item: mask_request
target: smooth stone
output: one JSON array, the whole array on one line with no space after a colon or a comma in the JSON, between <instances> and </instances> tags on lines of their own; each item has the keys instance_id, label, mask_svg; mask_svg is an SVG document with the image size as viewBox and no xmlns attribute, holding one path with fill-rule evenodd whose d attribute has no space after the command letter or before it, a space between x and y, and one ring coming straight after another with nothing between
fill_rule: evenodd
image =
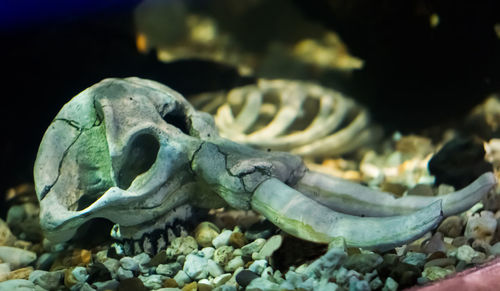
<instances>
[{"instance_id":1,"label":"smooth stone","mask_svg":"<svg viewBox=\"0 0 500 291\"><path fill-rule=\"evenodd\" d=\"M464 236L459 236L455 238L454 238L452 242L452 245L456 247L459 247L466 244L468 239Z\"/></svg>"},{"instance_id":2,"label":"smooth stone","mask_svg":"<svg viewBox=\"0 0 500 291\"><path fill-rule=\"evenodd\" d=\"M186 261L183 267L184 272L191 278L195 280L206 278L208 274L207 265L208 263L208 259L192 254L190 254L186 256Z\"/></svg>"},{"instance_id":3,"label":"smooth stone","mask_svg":"<svg viewBox=\"0 0 500 291\"><path fill-rule=\"evenodd\" d=\"M134 260L140 265L138 266L144 265L144 266L149 264L151 260L151 257L146 253L141 253L133 257L133 261Z\"/></svg>"},{"instance_id":4,"label":"smooth stone","mask_svg":"<svg viewBox=\"0 0 500 291\"><path fill-rule=\"evenodd\" d=\"M267 267L268 263L266 260L256 260L250 265L248 269L253 272L259 275L261 275L265 268Z\"/></svg>"},{"instance_id":5,"label":"smooth stone","mask_svg":"<svg viewBox=\"0 0 500 291\"><path fill-rule=\"evenodd\" d=\"M133 271L139 271L139 263L131 257L124 257L120 259L120 264L123 269Z\"/></svg>"},{"instance_id":6,"label":"smooth stone","mask_svg":"<svg viewBox=\"0 0 500 291\"><path fill-rule=\"evenodd\" d=\"M202 279L198 281L198 283L197 288L198 286L198 291L211 291L213 289L213 285L210 280L206 279Z\"/></svg>"},{"instance_id":7,"label":"smooth stone","mask_svg":"<svg viewBox=\"0 0 500 291\"><path fill-rule=\"evenodd\" d=\"M216 237L212 240L212 245L217 249L223 246L227 246L229 243L230 237L232 233L232 230L225 229L227 230L224 230Z\"/></svg>"},{"instance_id":8,"label":"smooth stone","mask_svg":"<svg viewBox=\"0 0 500 291\"><path fill-rule=\"evenodd\" d=\"M195 239L200 246L203 247L208 247L212 246L212 242L220 233L220 229L214 224L206 221L201 223L196 227L194 231L194 235Z\"/></svg>"},{"instance_id":9,"label":"smooth stone","mask_svg":"<svg viewBox=\"0 0 500 291\"><path fill-rule=\"evenodd\" d=\"M124 269L123 267L119 267L116 273L116 277L117 276L119 280L129 279L134 277L134 273L130 270Z\"/></svg>"},{"instance_id":10,"label":"smooth stone","mask_svg":"<svg viewBox=\"0 0 500 291\"><path fill-rule=\"evenodd\" d=\"M444 219L439 226L437 230L437 231L441 232L445 236L455 238L461 235L464 227L462 219L458 216L454 215L455 216L450 216Z\"/></svg>"},{"instance_id":11,"label":"smooth stone","mask_svg":"<svg viewBox=\"0 0 500 291\"><path fill-rule=\"evenodd\" d=\"M271 256L274 252L280 248L283 241L283 237L280 235L274 235L269 238L259 251L255 257L252 254L252 259L256 260L259 259L265 259Z\"/></svg>"},{"instance_id":12,"label":"smooth stone","mask_svg":"<svg viewBox=\"0 0 500 291\"><path fill-rule=\"evenodd\" d=\"M209 274L214 277L217 277L223 274L224 272L223 268L221 266L211 259L209 259L206 267Z\"/></svg>"},{"instance_id":13,"label":"smooth stone","mask_svg":"<svg viewBox=\"0 0 500 291\"><path fill-rule=\"evenodd\" d=\"M432 266L425 268L422 273L422 276L432 281L441 279L445 277L450 274L454 273L454 270L450 268L443 268L436 266Z\"/></svg>"},{"instance_id":14,"label":"smooth stone","mask_svg":"<svg viewBox=\"0 0 500 291\"><path fill-rule=\"evenodd\" d=\"M95 282L91 285L94 287L99 291L115 290L118 289L121 283L121 282L118 281L114 279L109 280L100 282Z\"/></svg>"},{"instance_id":15,"label":"smooth stone","mask_svg":"<svg viewBox=\"0 0 500 291\"><path fill-rule=\"evenodd\" d=\"M174 276L174 280L179 284L177 285L182 286L189 282L193 281L192 280L183 270L181 270Z\"/></svg>"},{"instance_id":16,"label":"smooth stone","mask_svg":"<svg viewBox=\"0 0 500 291\"><path fill-rule=\"evenodd\" d=\"M383 258L379 255L375 253L367 253L365 254L355 254L348 257L344 263L344 267L348 269L352 269L357 271L361 273L367 273L373 270L383 262Z\"/></svg>"},{"instance_id":17,"label":"smooth stone","mask_svg":"<svg viewBox=\"0 0 500 291\"><path fill-rule=\"evenodd\" d=\"M438 251L445 252L446 252L446 247L445 247L443 234L439 232L437 232L423 245L422 249L425 253L430 254Z\"/></svg>"},{"instance_id":18,"label":"smooth stone","mask_svg":"<svg viewBox=\"0 0 500 291\"><path fill-rule=\"evenodd\" d=\"M430 267L433 266L444 267L448 266L455 265L457 261L456 259L451 257L452 258L440 258L428 261L424 266L424 268Z\"/></svg>"},{"instance_id":19,"label":"smooth stone","mask_svg":"<svg viewBox=\"0 0 500 291\"><path fill-rule=\"evenodd\" d=\"M424 265L426 261L427 255L423 253L413 252L408 252L404 258L403 258L402 262L422 268Z\"/></svg>"},{"instance_id":20,"label":"smooth stone","mask_svg":"<svg viewBox=\"0 0 500 291\"><path fill-rule=\"evenodd\" d=\"M206 259L210 259L212 258L215 251L215 248L211 247L205 247L200 250L200 251Z\"/></svg>"},{"instance_id":21,"label":"smooth stone","mask_svg":"<svg viewBox=\"0 0 500 291\"><path fill-rule=\"evenodd\" d=\"M138 277L143 283L146 288L151 289L158 289L163 287L163 281L164 279L162 275L151 275L147 276L139 275Z\"/></svg>"},{"instance_id":22,"label":"smooth stone","mask_svg":"<svg viewBox=\"0 0 500 291\"><path fill-rule=\"evenodd\" d=\"M458 248L457 251L456 255L457 259L464 261L467 263L471 263L473 258L476 256L476 251L471 247L467 245L463 245Z\"/></svg>"},{"instance_id":23,"label":"smooth stone","mask_svg":"<svg viewBox=\"0 0 500 291\"><path fill-rule=\"evenodd\" d=\"M388 276L385 282L384 287L383 286L382 291L397 291L398 289L399 284L392 278Z\"/></svg>"},{"instance_id":24,"label":"smooth stone","mask_svg":"<svg viewBox=\"0 0 500 291\"><path fill-rule=\"evenodd\" d=\"M170 277L174 276L178 271L182 269L182 266L177 262L172 262L174 263L165 264L161 264L156 267L156 273Z\"/></svg>"},{"instance_id":25,"label":"smooth stone","mask_svg":"<svg viewBox=\"0 0 500 291\"><path fill-rule=\"evenodd\" d=\"M230 280L232 276L233 275L229 273L225 273L214 277L213 282L213 283L215 286L216 287L220 286L224 284ZM238 274L239 276L239 273Z\"/></svg>"},{"instance_id":26,"label":"smooth stone","mask_svg":"<svg viewBox=\"0 0 500 291\"><path fill-rule=\"evenodd\" d=\"M29 280L35 284L45 289L49 290L53 290L57 288L58 286L62 284L62 280L64 275L64 271L57 271L51 272L39 270L34 270L36 271L31 272L29 276Z\"/></svg>"},{"instance_id":27,"label":"smooth stone","mask_svg":"<svg viewBox=\"0 0 500 291\"><path fill-rule=\"evenodd\" d=\"M266 240L262 238L258 238L252 242L242 247L241 246L242 255L246 257L250 257L252 254L252 253L260 251L260 250L264 245L266 241Z\"/></svg>"},{"instance_id":28,"label":"smooth stone","mask_svg":"<svg viewBox=\"0 0 500 291\"><path fill-rule=\"evenodd\" d=\"M0 263L0 275L9 273L11 271L10 266L10 264L8 263Z\"/></svg>"},{"instance_id":29,"label":"smooth stone","mask_svg":"<svg viewBox=\"0 0 500 291\"><path fill-rule=\"evenodd\" d=\"M39 217L40 211L38 203L31 203L29 202L18 205L14 205L10 207L7 213L6 223L8 224L13 233L17 235L19 239L33 241L41 241L43 237L42 232L39 221Z\"/></svg>"},{"instance_id":30,"label":"smooth stone","mask_svg":"<svg viewBox=\"0 0 500 291\"><path fill-rule=\"evenodd\" d=\"M143 281L138 278L134 277L134 278L125 279L120 281L118 287L117 286L117 291L145 291L149 290L144 286Z\"/></svg>"},{"instance_id":31,"label":"smooth stone","mask_svg":"<svg viewBox=\"0 0 500 291\"><path fill-rule=\"evenodd\" d=\"M225 265L224 270L227 272L233 272L237 269L244 266L246 264L241 256L237 256L233 258Z\"/></svg>"},{"instance_id":32,"label":"smooth stone","mask_svg":"<svg viewBox=\"0 0 500 291\"><path fill-rule=\"evenodd\" d=\"M31 291L36 290L35 287L34 283L29 280L21 279L13 279L15 280L10 280L2 282L0 282L0 291Z\"/></svg>"},{"instance_id":33,"label":"smooth stone","mask_svg":"<svg viewBox=\"0 0 500 291\"><path fill-rule=\"evenodd\" d=\"M230 237L229 240L229 245L233 246L234 248L238 249L246 245L246 243L247 243L243 233L239 232L233 232Z\"/></svg>"},{"instance_id":34,"label":"smooth stone","mask_svg":"<svg viewBox=\"0 0 500 291\"><path fill-rule=\"evenodd\" d=\"M472 242L471 247L475 250L482 253L486 254L490 254L491 252L491 245L485 241L484 240L476 239L476 240Z\"/></svg>"},{"instance_id":35,"label":"smooth stone","mask_svg":"<svg viewBox=\"0 0 500 291\"><path fill-rule=\"evenodd\" d=\"M17 269L26 266L35 261L37 257L36 253L29 251L17 248L5 246L0 246L0 260L6 263L10 263L11 269Z\"/></svg>"},{"instance_id":36,"label":"smooth stone","mask_svg":"<svg viewBox=\"0 0 500 291\"><path fill-rule=\"evenodd\" d=\"M254 272L250 270L241 270L236 277L236 282L241 286L245 288L247 286L255 279L259 278L259 275Z\"/></svg>"},{"instance_id":37,"label":"smooth stone","mask_svg":"<svg viewBox=\"0 0 500 291\"><path fill-rule=\"evenodd\" d=\"M247 286L245 290L248 291L279 291L281 286L277 284L269 281L265 279L259 277L251 281L249 285Z\"/></svg>"},{"instance_id":38,"label":"smooth stone","mask_svg":"<svg viewBox=\"0 0 500 291\"><path fill-rule=\"evenodd\" d=\"M216 249L213 255L213 260L218 264L222 266L226 265L232 258L233 256L233 250L234 250L232 246L228 246L224 245Z\"/></svg>"}]
</instances>

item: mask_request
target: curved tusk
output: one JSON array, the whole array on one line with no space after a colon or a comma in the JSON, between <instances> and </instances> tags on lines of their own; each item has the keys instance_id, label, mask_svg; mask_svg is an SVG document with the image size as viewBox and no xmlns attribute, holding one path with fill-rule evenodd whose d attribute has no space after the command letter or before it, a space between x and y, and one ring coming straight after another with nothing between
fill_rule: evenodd
<instances>
[{"instance_id":1,"label":"curved tusk","mask_svg":"<svg viewBox=\"0 0 500 291\"><path fill-rule=\"evenodd\" d=\"M318 202L334 210L360 216L389 216L407 214L417 211L438 200L442 200L443 212L444 216L448 216L462 212L468 209L481 200L483 196L489 192L496 184L496 178L492 172L488 172L483 174L472 183L466 187L458 191L444 195L431 197L423 196L410 195L399 198L394 197L392 194L371 189L362 185L335 177L315 172L309 171L304 176L297 184L294 188L305 195Z\"/></svg>"},{"instance_id":2,"label":"curved tusk","mask_svg":"<svg viewBox=\"0 0 500 291\"><path fill-rule=\"evenodd\" d=\"M410 215L404 216L382 217L358 217L336 212L303 195L299 192L275 178L271 178L262 183L255 191L251 202L252 208L263 215L280 228L290 234L306 240L322 243L328 243L335 237L341 236L345 238L347 245L353 247L360 247L382 251L388 250L413 240L419 237L436 226L442 220L441 202L438 201Z\"/></svg>"}]
</instances>

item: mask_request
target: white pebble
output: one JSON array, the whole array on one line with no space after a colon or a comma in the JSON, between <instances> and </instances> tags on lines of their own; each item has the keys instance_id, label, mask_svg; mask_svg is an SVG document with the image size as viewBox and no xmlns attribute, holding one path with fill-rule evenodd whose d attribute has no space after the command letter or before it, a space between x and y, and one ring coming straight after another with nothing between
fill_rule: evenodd
<instances>
[{"instance_id":1,"label":"white pebble","mask_svg":"<svg viewBox=\"0 0 500 291\"><path fill-rule=\"evenodd\" d=\"M207 265L207 270L211 276L216 277L222 275L224 272L223 268L221 266L211 259L209 259Z\"/></svg>"},{"instance_id":2,"label":"white pebble","mask_svg":"<svg viewBox=\"0 0 500 291\"><path fill-rule=\"evenodd\" d=\"M215 251L215 248L211 247L204 247L206 248L202 248L200 252L203 253L203 254L206 259L210 259L212 258Z\"/></svg>"},{"instance_id":3,"label":"white pebble","mask_svg":"<svg viewBox=\"0 0 500 291\"><path fill-rule=\"evenodd\" d=\"M457 250L457 254L456 255L459 260L462 260L466 262L467 263L471 263L473 257L474 258L476 256L476 252L473 248L468 245L462 245L464 246L460 246Z\"/></svg>"},{"instance_id":4,"label":"white pebble","mask_svg":"<svg viewBox=\"0 0 500 291\"><path fill-rule=\"evenodd\" d=\"M11 268L15 270L19 268L24 267L35 261L37 257L36 253L29 251L17 248L5 246L0 246L0 259L5 263L9 263Z\"/></svg>"},{"instance_id":5,"label":"white pebble","mask_svg":"<svg viewBox=\"0 0 500 291\"><path fill-rule=\"evenodd\" d=\"M264 270L267 266L267 261L265 260L256 260L249 266L249 270L259 275L261 275Z\"/></svg>"},{"instance_id":6,"label":"white pebble","mask_svg":"<svg viewBox=\"0 0 500 291\"><path fill-rule=\"evenodd\" d=\"M187 283L191 282L191 278L182 270L180 270L174 277L173 279L177 282L179 286L182 286L186 284Z\"/></svg>"},{"instance_id":7,"label":"white pebble","mask_svg":"<svg viewBox=\"0 0 500 291\"><path fill-rule=\"evenodd\" d=\"M215 248L219 248L219 247L228 245L230 237L233 231L225 229L227 230L222 231L219 235L212 240L212 244Z\"/></svg>"},{"instance_id":8,"label":"white pebble","mask_svg":"<svg viewBox=\"0 0 500 291\"><path fill-rule=\"evenodd\" d=\"M134 277L133 271L122 268L124 267L119 267L116 273L117 276L119 280L129 279L130 278Z\"/></svg>"},{"instance_id":9,"label":"white pebble","mask_svg":"<svg viewBox=\"0 0 500 291\"><path fill-rule=\"evenodd\" d=\"M138 271L139 269L139 264L137 261L130 257L124 257L120 259L120 263L121 267L127 270L134 271Z\"/></svg>"},{"instance_id":10,"label":"white pebble","mask_svg":"<svg viewBox=\"0 0 500 291\"><path fill-rule=\"evenodd\" d=\"M237 257L232 258L226 265L224 269L227 272L231 272L236 270L237 268L242 267L243 267L245 263L244 262L241 256L237 256Z\"/></svg>"},{"instance_id":11,"label":"white pebble","mask_svg":"<svg viewBox=\"0 0 500 291\"><path fill-rule=\"evenodd\" d=\"M233 274L227 273L214 277L213 282L215 286L216 287L220 286L224 284L231 279L232 275Z\"/></svg>"},{"instance_id":12,"label":"white pebble","mask_svg":"<svg viewBox=\"0 0 500 291\"><path fill-rule=\"evenodd\" d=\"M189 254L186 258L186 261L183 268L184 272L191 278L197 280L202 279L207 277L208 273L207 267L208 263L208 259L193 254Z\"/></svg>"},{"instance_id":13,"label":"white pebble","mask_svg":"<svg viewBox=\"0 0 500 291\"><path fill-rule=\"evenodd\" d=\"M490 211L481 211L481 214L475 214L468 219L464 234L465 237L470 238L479 239L489 243L492 241L497 225L497 221L494 216L494 214Z\"/></svg>"}]
</instances>

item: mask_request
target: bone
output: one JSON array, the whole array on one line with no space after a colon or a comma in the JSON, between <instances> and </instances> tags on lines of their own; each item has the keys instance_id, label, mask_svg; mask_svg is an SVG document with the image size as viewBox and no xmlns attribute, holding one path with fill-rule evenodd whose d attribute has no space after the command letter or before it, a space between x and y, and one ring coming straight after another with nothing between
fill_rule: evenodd
<instances>
[{"instance_id":1,"label":"bone","mask_svg":"<svg viewBox=\"0 0 500 291\"><path fill-rule=\"evenodd\" d=\"M414 240L437 226L442 219L441 201L436 201L430 205L412 214L404 216L382 217L366 217L362 218L337 212L305 196L296 190L286 185L275 178L271 178L260 185L255 191L251 202L252 208L263 215L276 225L288 233L306 240L321 243L328 243L335 237L344 237L348 246L385 251Z\"/></svg>"},{"instance_id":2,"label":"bone","mask_svg":"<svg viewBox=\"0 0 500 291\"><path fill-rule=\"evenodd\" d=\"M442 200L443 210L444 217L460 213L468 209L481 200L496 184L496 179L493 173L489 172L483 174L472 183L466 187L458 191L440 196L429 197L409 195L399 198L389 193L374 190L355 183L316 172L309 171L304 176L296 185L295 189L314 200L334 210L354 215L362 216L387 216L408 214L417 211L438 200Z\"/></svg>"}]
</instances>

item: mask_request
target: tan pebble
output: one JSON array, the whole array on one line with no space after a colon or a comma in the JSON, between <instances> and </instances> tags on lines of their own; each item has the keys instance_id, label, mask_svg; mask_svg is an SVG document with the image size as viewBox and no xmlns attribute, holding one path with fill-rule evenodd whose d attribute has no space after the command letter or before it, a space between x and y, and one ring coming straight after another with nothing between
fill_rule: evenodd
<instances>
[{"instance_id":1,"label":"tan pebble","mask_svg":"<svg viewBox=\"0 0 500 291\"><path fill-rule=\"evenodd\" d=\"M17 239L15 235L13 235L10 229L7 224L4 220L0 219L0 246L13 246L14 243Z\"/></svg>"},{"instance_id":2,"label":"tan pebble","mask_svg":"<svg viewBox=\"0 0 500 291\"><path fill-rule=\"evenodd\" d=\"M189 283L185 285L182 289L184 291L197 291L197 282L195 281L190 283Z\"/></svg>"},{"instance_id":3,"label":"tan pebble","mask_svg":"<svg viewBox=\"0 0 500 291\"><path fill-rule=\"evenodd\" d=\"M243 247L246 243L246 240L244 234L240 232L233 232L230 237L229 240L229 244L235 248L239 248Z\"/></svg>"},{"instance_id":4,"label":"tan pebble","mask_svg":"<svg viewBox=\"0 0 500 291\"><path fill-rule=\"evenodd\" d=\"M219 235L220 231L220 229L214 224L206 221L201 223L195 228L194 235L196 241L199 245L203 247L207 247L212 246L212 240Z\"/></svg>"},{"instance_id":5,"label":"tan pebble","mask_svg":"<svg viewBox=\"0 0 500 291\"><path fill-rule=\"evenodd\" d=\"M65 270L64 275L64 284L67 288L71 288L74 285L78 283L78 282L75 278L73 274L74 266L73 268L69 268Z\"/></svg>"},{"instance_id":6,"label":"tan pebble","mask_svg":"<svg viewBox=\"0 0 500 291\"><path fill-rule=\"evenodd\" d=\"M91 251L84 249L75 249L71 257L71 266L86 266L90 264L92 255Z\"/></svg>"},{"instance_id":7,"label":"tan pebble","mask_svg":"<svg viewBox=\"0 0 500 291\"><path fill-rule=\"evenodd\" d=\"M176 288L178 287L178 283L172 278L168 278L163 281L163 287L166 288Z\"/></svg>"},{"instance_id":8,"label":"tan pebble","mask_svg":"<svg viewBox=\"0 0 500 291\"><path fill-rule=\"evenodd\" d=\"M444 234L445 236L455 238L461 235L464 227L462 219L458 216L449 216L442 221L437 230L438 231Z\"/></svg>"},{"instance_id":9,"label":"tan pebble","mask_svg":"<svg viewBox=\"0 0 500 291\"><path fill-rule=\"evenodd\" d=\"M403 194L407 189L407 187L401 184L397 183L393 183L384 181L381 186L380 185L382 191L387 192L389 192L399 197L401 197Z\"/></svg>"},{"instance_id":10,"label":"tan pebble","mask_svg":"<svg viewBox=\"0 0 500 291\"><path fill-rule=\"evenodd\" d=\"M30 273L34 271L33 267L29 266L30 267L26 267L22 268L12 271L8 274L8 280L19 279L28 279L30 274Z\"/></svg>"},{"instance_id":11,"label":"tan pebble","mask_svg":"<svg viewBox=\"0 0 500 291\"><path fill-rule=\"evenodd\" d=\"M33 243L28 241L21 240L17 240L14 244L13 246L17 248L23 249L26 250L31 250Z\"/></svg>"}]
</instances>

